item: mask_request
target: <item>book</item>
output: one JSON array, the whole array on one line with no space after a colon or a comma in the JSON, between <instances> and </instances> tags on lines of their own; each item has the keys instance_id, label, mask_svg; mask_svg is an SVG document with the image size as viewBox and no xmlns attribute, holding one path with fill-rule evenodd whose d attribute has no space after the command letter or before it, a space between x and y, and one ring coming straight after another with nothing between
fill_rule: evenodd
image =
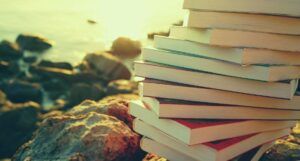
<instances>
[{"instance_id":1,"label":"book","mask_svg":"<svg viewBox=\"0 0 300 161\"><path fill-rule=\"evenodd\" d=\"M300 96L296 95L290 100L259 96L240 93L207 88L203 88L199 87L186 85L175 83L161 81L148 79L146 79L140 83L139 87L142 91L142 95L145 97L153 97L173 99L178 100L182 100L196 102L212 103L221 104L234 105L254 107L261 108L268 108L292 110L300 110Z\"/></svg>"},{"instance_id":2,"label":"book","mask_svg":"<svg viewBox=\"0 0 300 161\"><path fill-rule=\"evenodd\" d=\"M271 109L267 108L260 108L241 106L225 105L206 103L201 103L185 101L178 100L162 99L148 97L144 97L143 102L156 114L158 118L175 118L198 119L241 119L264 120L298 120L300 117L300 111L292 110Z\"/></svg>"},{"instance_id":3,"label":"book","mask_svg":"<svg viewBox=\"0 0 300 161\"><path fill-rule=\"evenodd\" d=\"M299 8L300 4L299 0L265 0L261 1L261 0L220 0L216 1L206 0L184 0L183 9L198 10L212 11L233 12L254 13L266 14L275 15L282 15L296 17L300 17L300 12Z\"/></svg>"},{"instance_id":4,"label":"book","mask_svg":"<svg viewBox=\"0 0 300 161\"><path fill-rule=\"evenodd\" d=\"M239 30L219 29L206 29L177 26L173 26L170 30L170 37L186 40L212 45L228 47L256 48L276 50L296 52L300 52L300 35L290 35L276 34L256 32L244 31Z\"/></svg>"},{"instance_id":5,"label":"book","mask_svg":"<svg viewBox=\"0 0 300 161\"><path fill-rule=\"evenodd\" d=\"M201 43L183 40L170 37L158 36L154 36L154 47L160 49L181 52L190 55L215 59L221 60L238 64L245 65L300 65L300 52L293 52L270 50L265 49L247 48L239 48L227 47L213 46Z\"/></svg>"},{"instance_id":6,"label":"book","mask_svg":"<svg viewBox=\"0 0 300 161\"><path fill-rule=\"evenodd\" d=\"M300 19L298 18L279 16L268 15L256 14L240 13L220 12L200 11L190 10L188 17L184 23L187 27L204 28L215 28L226 29L241 30L261 32L274 33L285 34L296 35L300 35L300 28L299 30L300 23Z\"/></svg>"},{"instance_id":7,"label":"book","mask_svg":"<svg viewBox=\"0 0 300 161\"><path fill-rule=\"evenodd\" d=\"M181 142L175 138L144 122L140 120L134 120L134 130L138 133L156 141L156 142L175 150L176 153L180 153L190 157L191 158L201 161L220 161L229 160L256 147L274 140L288 135L291 129L286 129L271 131L242 136L223 140L219 141L208 142L206 143L189 146ZM146 148L147 144L146 145L142 140L141 145L143 149ZM150 151L153 153L157 153L157 151ZM167 158L169 156L163 156Z\"/></svg>"},{"instance_id":8,"label":"book","mask_svg":"<svg viewBox=\"0 0 300 161\"><path fill-rule=\"evenodd\" d=\"M171 161L201 161L196 159L195 159L188 156L179 152L179 151L173 149L168 147L168 146L162 144L151 139L144 137L143 137L140 142L140 145L141 149L149 153L153 153L162 157L166 158Z\"/></svg>"},{"instance_id":9,"label":"book","mask_svg":"<svg viewBox=\"0 0 300 161\"><path fill-rule=\"evenodd\" d=\"M223 90L256 95L273 97L278 98L290 99L294 96L297 89L298 84L298 80L289 80L278 82L266 82L227 76L197 71L193 70L189 70L182 68L159 64L150 62L136 61L134 65L135 73L136 76L154 79L190 85L202 87L218 89Z\"/></svg>"},{"instance_id":10,"label":"book","mask_svg":"<svg viewBox=\"0 0 300 161\"><path fill-rule=\"evenodd\" d=\"M148 47L142 49L142 54L143 60L182 68L212 73L236 77L256 80L265 81L279 81L283 80L296 79L300 78L300 66L280 66L260 65L242 66L237 64L225 62L220 60L211 59L189 55L180 52L170 51L152 48Z\"/></svg>"},{"instance_id":11,"label":"book","mask_svg":"<svg viewBox=\"0 0 300 161\"><path fill-rule=\"evenodd\" d=\"M155 113L150 109L145 106L145 105L138 101L131 101L129 107L129 113L135 117L155 127L173 137L181 141L186 144L191 145L213 141L231 138L250 134L281 129L294 127L297 121L269 121L247 120L211 120L197 119L199 120L191 119L158 119Z\"/></svg>"}]
</instances>

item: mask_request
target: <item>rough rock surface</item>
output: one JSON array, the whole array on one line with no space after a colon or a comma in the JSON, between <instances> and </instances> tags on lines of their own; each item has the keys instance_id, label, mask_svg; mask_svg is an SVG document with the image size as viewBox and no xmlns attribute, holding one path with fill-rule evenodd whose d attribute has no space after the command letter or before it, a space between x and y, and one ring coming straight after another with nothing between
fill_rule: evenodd
<instances>
[{"instance_id":1,"label":"rough rock surface","mask_svg":"<svg viewBox=\"0 0 300 161\"><path fill-rule=\"evenodd\" d=\"M121 60L114 56L108 53L102 53L98 54L92 53L93 54L89 54L84 58L85 68L81 68L89 72L94 73L97 75L103 76L106 80L111 81L109 80L126 79L130 79L131 77L131 73L127 67L121 62Z\"/></svg>"},{"instance_id":2,"label":"rough rock surface","mask_svg":"<svg viewBox=\"0 0 300 161\"><path fill-rule=\"evenodd\" d=\"M33 102L29 102L22 104L12 104L6 103L0 110L0 158L8 158L12 156L18 148L30 139L34 131L36 130L37 126L39 111L39 105Z\"/></svg>"},{"instance_id":3,"label":"rough rock surface","mask_svg":"<svg viewBox=\"0 0 300 161\"><path fill-rule=\"evenodd\" d=\"M107 91L107 95L113 95L120 94L133 93L138 94L138 82L136 82L128 80L114 80L116 81L112 81L108 84Z\"/></svg>"},{"instance_id":4,"label":"rough rock surface","mask_svg":"<svg viewBox=\"0 0 300 161\"><path fill-rule=\"evenodd\" d=\"M22 52L17 44L10 42L6 40L4 40L0 42L0 60L9 61L16 60L22 57L23 56L23 52Z\"/></svg>"},{"instance_id":5,"label":"rough rock surface","mask_svg":"<svg viewBox=\"0 0 300 161\"><path fill-rule=\"evenodd\" d=\"M76 115L86 114L90 112L94 112L104 114L110 115L115 117L127 124L130 127L132 127L132 122L134 118L128 113L128 104L130 100L135 100L140 98L136 95L132 94L123 94L119 95L111 96L106 97L99 102L91 101L92 100L87 100L83 102L77 106L68 111L69 114Z\"/></svg>"},{"instance_id":6,"label":"rough rock surface","mask_svg":"<svg viewBox=\"0 0 300 161\"><path fill-rule=\"evenodd\" d=\"M9 81L2 83L0 83L0 89L4 91L6 94L8 99L13 102L18 103L22 103L30 101L39 102L43 101L42 100L42 94L41 87L39 84L31 83L23 81L17 80L12 80L14 81Z\"/></svg>"},{"instance_id":7,"label":"rough rock surface","mask_svg":"<svg viewBox=\"0 0 300 161\"><path fill-rule=\"evenodd\" d=\"M16 41L23 50L27 50L32 51L41 52L52 47L53 46L53 42L41 36L37 35L24 34L20 34L17 38Z\"/></svg>"},{"instance_id":8,"label":"rough rock surface","mask_svg":"<svg viewBox=\"0 0 300 161\"><path fill-rule=\"evenodd\" d=\"M110 52L115 55L121 58L132 58L136 57L141 54L141 45L140 41L136 41L132 40L129 38L123 37L119 37L114 41L112 45L111 50Z\"/></svg>"},{"instance_id":9,"label":"rough rock surface","mask_svg":"<svg viewBox=\"0 0 300 161\"><path fill-rule=\"evenodd\" d=\"M71 161L128 161L133 160L133 156L136 152L139 146L139 136L133 132L122 122L115 118L107 115L92 112L85 115L66 115L51 117L43 121L32 140L21 147L14 156L12 160L17 161L22 161L26 160L31 161Z\"/></svg>"}]
</instances>

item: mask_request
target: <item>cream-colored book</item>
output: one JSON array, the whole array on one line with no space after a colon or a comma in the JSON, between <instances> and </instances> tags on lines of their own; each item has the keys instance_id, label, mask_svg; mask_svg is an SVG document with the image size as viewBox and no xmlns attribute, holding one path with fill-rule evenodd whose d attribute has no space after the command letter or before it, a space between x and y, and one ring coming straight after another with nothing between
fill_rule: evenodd
<instances>
[{"instance_id":1,"label":"cream-colored book","mask_svg":"<svg viewBox=\"0 0 300 161\"><path fill-rule=\"evenodd\" d=\"M300 19L291 17L277 16L257 14L238 13L224 12L216 12L198 11L190 10L188 17L185 22L188 27L205 28L217 28L226 29L241 30L252 31L272 33L287 34L296 35L300 35Z\"/></svg>"},{"instance_id":2,"label":"cream-colored book","mask_svg":"<svg viewBox=\"0 0 300 161\"><path fill-rule=\"evenodd\" d=\"M221 29L206 29L177 26L173 26L170 30L170 37L186 40L202 43L210 45L229 47L252 48L257 48L275 50L298 52L300 51L300 36L292 35L274 34L268 33L254 32L237 30Z\"/></svg>"}]
</instances>

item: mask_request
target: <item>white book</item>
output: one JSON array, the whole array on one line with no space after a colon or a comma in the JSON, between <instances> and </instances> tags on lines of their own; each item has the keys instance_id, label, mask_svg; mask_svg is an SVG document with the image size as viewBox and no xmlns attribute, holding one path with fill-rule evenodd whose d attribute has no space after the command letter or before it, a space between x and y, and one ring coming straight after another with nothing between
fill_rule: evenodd
<instances>
[{"instance_id":1,"label":"white book","mask_svg":"<svg viewBox=\"0 0 300 161\"><path fill-rule=\"evenodd\" d=\"M225 140L218 142L212 142L200 144L189 146L181 142L175 138L146 123L140 120L136 119L134 122L134 130L140 134L152 139L156 142L160 144L175 150L178 154L182 154L191 158L195 160L202 161L224 161L229 160L258 146L274 140L284 136L288 135L291 129L286 129L266 132L255 134L251 136L245 136L238 138L233 138ZM147 148L148 144L141 142L142 149ZM169 155L167 156L162 153L159 154L168 159ZM153 149L149 152L156 153L160 153ZM160 150L158 146L156 150Z\"/></svg>"},{"instance_id":2,"label":"white book","mask_svg":"<svg viewBox=\"0 0 300 161\"><path fill-rule=\"evenodd\" d=\"M154 79L190 85L202 87L218 89L223 90L243 93L257 95L288 99L291 99L294 95L298 85L298 80L289 80L281 82L266 82L240 78L236 77L232 77L221 75L203 72L201 72L179 68L148 62L136 61L134 65L135 73L136 76L144 77Z\"/></svg>"},{"instance_id":3,"label":"white book","mask_svg":"<svg viewBox=\"0 0 300 161\"><path fill-rule=\"evenodd\" d=\"M153 97L173 99L189 101L196 102L200 102L221 104L234 105L265 108L283 109L298 110L300 109L300 96L295 96L290 100L281 99L268 97L258 96L233 92L218 90L216 89L204 88L193 86L189 86L180 84L151 80L147 79L140 84L140 88L144 97Z\"/></svg>"},{"instance_id":4,"label":"white book","mask_svg":"<svg viewBox=\"0 0 300 161\"><path fill-rule=\"evenodd\" d=\"M181 52L186 54L196 56L222 60L238 64L249 65L253 64L268 65L300 65L300 52L293 52L270 50L265 49L247 48L233 48L227 47L213 46L201 43L194 42L170 37L158 36L154 36L154 47L156 48L168 50Z\"/></svg>"},{"instance_id":5,"label":"white book","mask_svg":"<svg viewBox=\"0 0 300 161\"><path fill-rule=\"evenodd\" d=\"M266 108L258 108L242 106L224 105L217 104L199 103L184 101L177 100L161 99L149 97L144 97L143 101L147 106L151 108L158 118L174 118L197 119L243 119L266 120L299 120L300 116L300 110L286 110Z\"/></svg>"},{"instance_id":6,"label":"white book","mask_svg":"<svg viewBox=\"0 0 300 161\"><path fill-rule=\"evenodd\" d=\"M300 4L299 0L220 0L216 1L210 0L184 0L184 3L183 8L186 9L197 10L214 11L233 12L254 13L268 14L275 15L284 15L296 17L300 17L300 12L299 8Z\"/></svg>"},{"instance_id":7,"label":"white book","mask_svg":"<svg viewBox=\"0 0 300 161\"><path fill-rule=\"evenodd\" d=\"M220 12L216 12L198 11L190 10L188 17L183 23L189 27L204 28L218 28L225 29L242 30L262 32L275 33L283 34L300 35L300 19L291 17L277 16L257 14L238 13Z\"/></svg>"},{"instance_id":8,"label":"white book","mask_svg":"<svg viewBox=\"0 0 300 161\"><path fill-rule=\"evenodd\" d=\"M162 131L186 144L191 145L226 139L236 137L269 131L282 129L294 127L297 121L276 121L254 120L218 120L196 119L158 119L156 115L153 110L149 108L139 101L131 101L129 105L129 113L133 116L143 121L148 124L153 126ZM219 131L222 131L222 135L220 135Z\"/></svg>"},{"instance_id":9,"label":"white book","mask_svg":"<svg viewBox=\"0 0 300 161\"><path fill-rule=\"evenodd\" d=\"M270 66L266 65L264 66L260 65L242 66L237 64L225 62L223 61L193 56L185 54L179 52L163 50L152 48L142 48L142 54L143 60L163 64L189 69L213 73L230 76L249 79L264 81L278 81L283 80L296 79L300 78L300 66Z\"/></svg>"},{"instance_id":10,"label":"white book","mask_svg":"<svg viewBox=\"0 0 300 161\"><path fill-rule=\"evenodd\" d=\"M267 143L261 146L257 152L256 153L251 160L252 161L259 161L260 159L266 151L274 145L274 144L273 140L272 142Z\"/></svg>"},{"instance_id":11,"label":"white book","mask_svg":"<svg viewBox=\"0 0 300 161\"><path fill-rule=\"evenodd\" d=\"M230 47L254 48L258 48L276 50L296 52L300 52L300 36L292 35L274 34L268 33L254 32L237 30L221 29L208 29L194 28L178 26L173 26L170 30L170 37L202 43L212 45Z\"/></svg>"}]
</instances>

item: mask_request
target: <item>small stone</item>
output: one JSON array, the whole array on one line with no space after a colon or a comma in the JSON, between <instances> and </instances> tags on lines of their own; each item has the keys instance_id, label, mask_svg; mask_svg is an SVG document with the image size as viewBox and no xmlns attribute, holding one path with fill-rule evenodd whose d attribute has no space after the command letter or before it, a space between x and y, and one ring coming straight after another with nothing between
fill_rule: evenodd
<instances>
[{"instance_id":1,"label":"small stone","mask_svg":"<svg viewBox=\"0 0 300 161\"><path fill-rule=\"evenodd\" d=\"M19 80L15 80L11 81L8 81L1 84L0 85L0 89L4 91L6 94L8 99L13 102L18 103L22 103L30 101L39 102L39 104L42 100L42 90L40 85L35 83L31 83Z\"/></svg>"},{"instance_id":2,"label":"small stone","mask_svg":"<svg viewBox=\"0 0 300 161\"><path fill-rule=\"evenodd\" d=\"M121 60L114 56L108 53L101 53L99 54L93 53L85 56L84 60L85 62L88 67L86 71L89 72L93 73L109 81L111 80L124 79L130 79L131 77L131 73L127 67L121 62Z\"/></svg>"},{"instance_id":3,"label":"small stone","mask_svg":"<svg viewBox=\"0 0 300 161\"><path fill-rule=\"evenodd\" d=\"M112 81L108 84L107 91L107 95L126 94L130 94L131 93L138 94L138 82L127 80L114 80L116 81Z\"/></svg>"},{"instance_id":4,"label":"small stone","mask_svg":"<svg viewBox=\"0 0 300 161\"><path fill-rule=\"evenodd\" d=\"M17 44L10 42L6 40L4 40L0 42L0 60L7 61L11 61L19 59L23 56L23 52L22 52Z\"/></svg>"},{"instance_id":5,"label":"small stone","mask_svg":"<svg viewBox=\"0 0 300 161\"><path fill-rule=\"evenodd\" d=\"M44 67L33 65L32 64L29 68L29 72L37 77L40 77L45 80L54 79L61 79L67 81L71 79L74 75L74 71L70 70L62 69L58 68Z\"/></svg>"},{"instance_id":6,"label":"small stone","mask_svg":"<svg viewBox=\"0 0 300 161\"><path fill-rule=\"evenodd\" d=\"M16 153L12 159L14 161L24 160L25 158L30 157L32 161L48 160L71 161L69 160L96 161L132 161L135 154L139 148L139 136L126 126L122 121L110 116L92 112L85 115L71 116L73 115L65 115L50 117L43 121L39 128L36 132L32 140L22 146Z\"/></svg>"},{"instance_id":7,"label":"small stone","mask_svg":"<svg viewBox=\"0 0 300 161\"><path fill-rule=\"evenodd\" d=\"M277 140L274 146L273 146L264 154L260 160L261 161L296 161L300 160L300 144L293 143L286 140L280 139L281 140Z\"/></svg>"},{"instance_id":8,"label":"small stone","mask_svg":"<svg viewBox=\"0 0 300 161\"><path fill-rule=\"evenodd\" d=\"M143 160L141 161L169 161L167 159L160 157L154 154L149 154L151 153L147 154Z\"/></svg>"},{"instance_id":9,"label":"small stone","mask_svg":"<svg viewBox=\"0 0 300 161\"><path fill-rule=\"evenodd\" d=\"M69 70L73 70L73 67L70 63L66 62L54 62L46 60L42 60L38 65L39 67L43 67L56 68Z\"/></svg>"},{"instance_id":10,"label":"small stone","mask_svg":"<svg viewBox=\"0 0 300 161\"><path fill-rule=\"evenodd\" d=\"M115 55L121 58L134 58L140 55L141 53L141 45L140 41L136 41L132 40L129 38L124 37L120 37L115 40L114 41L112 45L111 50L110 52L114 55Z\"/></svg>"},{"instance_id":11,"label":"small stone","mask_svg":"<svg viewBox=\"0 0 300 161\"><path fill-rule=\"evenodd\" d=\"M30 139L34 131L36 130L37 126L40 105L36 103L32 102L28 102L23 104L7 104L0 109L0 130L1 128L0 137L0 158L8 158L12 156L18 148Z\"/></svg>"},{"instance_id":12,"label":"small stone","mask_svg":"<svg viewBox=\"0 0 300 161\"><path fill-rule=\"evenodd\" d=\"M24 34L21 34L17 37L16 41L19 45L22 48L20 49L26 50L40 52L44 51L52 47L53 46L53 42L41 36L37 35Z\"/></svg>"},{"instance_id":13,"label":"small stone","mask_svg":"<svg viewBox=\"0 0 300 161\"><path fill-rule=\"evenodd\" d=\"M73 85L70 90L70 96L69 101L71 104L72 105L76 105L87 99L96 100L98 100L104 97L105 96L105 92L102 86L97 84L92 84L92 85L84 83L77 83Z\"/></svg>"},{"instance_id":14,"label":"small stone","mask_svg":"<svg viewBox=\"0 0 300 161\"><path fill-rule=\"evenodd\" d=\"M35 56L26 56L28 57L24 57L23 60L25 62L30 64L34 63L39 59Z\"/></svg>"}]
</instances>

